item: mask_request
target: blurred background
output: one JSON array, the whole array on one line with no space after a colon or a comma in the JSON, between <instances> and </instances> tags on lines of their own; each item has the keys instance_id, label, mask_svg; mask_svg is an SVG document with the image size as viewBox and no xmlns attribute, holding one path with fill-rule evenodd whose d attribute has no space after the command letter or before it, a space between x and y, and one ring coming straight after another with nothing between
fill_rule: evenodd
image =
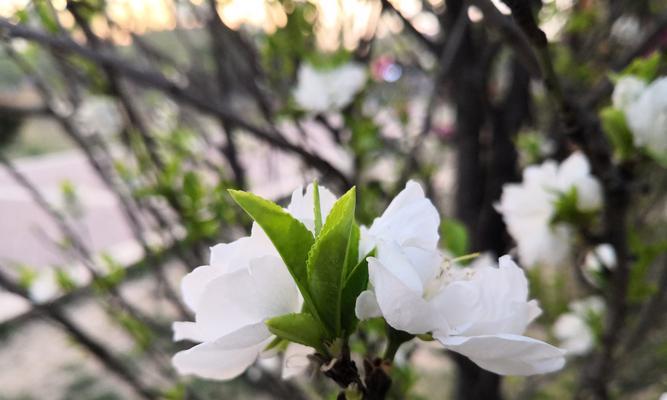
<instances>
[{"instance_id":1,"label":"blurred background","mask_svg":"<svg viewBox=\"0 0 667 400\"><path fill-rule=\"evenodd\" d=\"M185 344L171 342L170 321L186 319L190 313L180 301L179 278L208 260L208 247L244 235L250 223L225 192L229 188L243 188L283 204L295 188L316 178L338 194L357 184L360 198L359 220L367 224L411 178L421 181L443 216L443 245L455 255L481 250L504 255L513 245L494 206L505 183L520 179L522 167L549 158L562 159L573 148L544 86L543 55L512 17L505 2L483 0L1 0L0 9L0 229L0 399L199 399L248 398L285 399L334 398L336 389L312 376L282 382L278 365L261 362L235 381L222 383L177 376L168 359ZM663 56L667 42L667 2L660 0L526 0L551 44L552 66L566 92L594 117L610 100L613 76L638 59ZM410 398L565 399L581 392L580 376L593 355L574 357L564 371L546 377L499 379L435 348L411 346L403 355L392 379ZM653 303L651 328L617 364L618 373L609 378L614 398L655 399L667 388L667 329L664 298ZM569 270L531 272L533 294L546 310L535 329L537 336L554 337L549 327L568 309L568 303L586 292ZM312 108L307 100L330 96L351 77L305 87L299 70L307 65L326 72L347 64L362 68L365 78L346 100ZM643 203L664 234L666 177L664 168L650 171L651 199ZM653 280L661 269L658 255L646 263L644 279Z\"/></svg>"}]
</instances>

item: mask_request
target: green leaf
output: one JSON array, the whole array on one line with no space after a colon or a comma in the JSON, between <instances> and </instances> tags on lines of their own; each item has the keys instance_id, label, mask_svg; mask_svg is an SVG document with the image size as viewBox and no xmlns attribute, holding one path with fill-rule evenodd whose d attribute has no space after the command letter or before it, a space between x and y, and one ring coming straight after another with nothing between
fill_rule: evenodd
<instances>
[{"instance_id":1,"label":"green leaf","mask_svg":"<svg viewBox=\"0 0 667 400\"><path fill-rule=\"evenodd\" d=\"M312 347L325 354L327 353L325 345L325 341L329 339L323 327L311 314L305 313L292 313L272 318L265 322L271 332L280 338L297 343Z\"/></svg>"},{"instance_id":2,"label":"green leaf","mask_svg":"<svg viewBox=\"0 0 667 400\"><path fill-rule=\"evenodd\" d=\"M315 219L314 224L315 232L315 236L318 236L321 230L322 226L322 220L321 205L319 191L319 185L316 179L313 183L314 208L314 215Z\"/></svg>"},{"instance_id":3,"label":"green leaf","mask_svg":"<svg viewBox=\"0 0 667 400\"><path fill-rule=\"evenodd\" d=\"M61 268L55 268L55 279L58 286L60 288L64 291L67 292L73 291L78 286L74 280L67 271Z\"/></svg>"},{"instance_id":4,"label":"green leaf","mask_svg":"<svg viewBox=\"0 0 667 400\"><path fill-rule=\"evenodd\" d=\"M359 263L359 249L360 233L360 229L357 223L353 222L351 229L350 236L348 243L348 248L346 251L346 260L343 275L346 281L355 268Z\"/></svg>"},{"instance_id":5,"label":"green leaf","mask_svg":"<svg viewBox=\"0 0 667 400\"><path fill-rule=\"evenodd\" d=\"M341 331L341 302L347 258L352 256L348 246L353 230L356 195L355 188L352 188L336 202L328 216L320 234L313 245L309 253L307 262L309 291L313 296L314 304L327 328L339 338Z\"/></svg>"},{"instance_id":6,"label":"green leaf","mask_svg":"<svg viewBox=\"0 0 667 400\"><path fill-rule=\"evenodd\" d=\"M352 270L344 283L342 295L341 314L341 318L342 330L348 335L354 331L358 321L356 317L355 310L356 300L360 293L367 289L368 283L368 265L365 256Z\"/></svg>"},{"instance_id":7,"label":"green leaf","mask_svg":"<svg viewBox=\"0 0 667 400\"><path fill-rule=\"evenodd\" d=\"M633 138L632 134L627 125L625 115L622 110L611 107L607 107L601 110L600 115L601 123L604 131L607 135L613 146L615 155L622 160L629 158L632 154L634 149Z\"/></svg>"},{"instance_id":8,"label":"green leaf","mask_svg":"<svg viewBox=\"0 0 667 400\"><path fill-rule=\"evenodd\" d=\"M441 222L440 231L445 248L451 252L456 258L466 254L468 251L469 242L467 230L465 226L459 222L453 219L445 219Z\"/></svg>"},{"instance_id":9,"label":"green leaf","mask_svg":"<svg viewBox=\"0 0 667 400\"><path fill-rule=\"evenodd\" d=\"M272 202L250 193L234 190L229 190L230 195L246 212L253 219L257 222L267 235L281 256L304 298L305 307L309 309L314 305L308 287L308 280L307 259L314 240L312 233L300 222L279 206ZM315 317L320 317L314 309Z\"/></svg>"},{"instance_id":10,"label":"green leaf","mask_svg":"<svg viewBox=\"0 0 667 400\"><path fill-rule=\"evenodd\" d=\"M638 57L627 67L622 71L620 75L634 75L648 82L654 80L658 75L660 68L661 60L661 56L660 52L656 51L648 57Z\"/></svg>"}]
</instances>

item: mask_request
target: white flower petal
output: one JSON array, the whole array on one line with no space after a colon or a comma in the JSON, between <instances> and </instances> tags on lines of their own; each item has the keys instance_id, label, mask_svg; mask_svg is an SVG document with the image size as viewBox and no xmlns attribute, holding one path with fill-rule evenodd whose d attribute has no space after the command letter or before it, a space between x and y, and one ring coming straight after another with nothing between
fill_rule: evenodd
<instances>
[{"instance_id":1,"label":"white flower petal","mask_svg":"<svg viewBox=\"0 0 667 400\"><path fill-rule=\"evenodd\" d=\"M205 331L202 331L198 325L194 322L184 321L177 321L172 323L172 329L174 333L173 338L174 341L189 340L189 341L200 342L211 341L215 339L215 336L207 335Z\"/></svg>"},{"instance_id":2,"label":"white flower petal","mask_svg":"<svg viewBox=\"0 0 667 400\"><path fill-rule=\"evenodd\" d=\"M281 259L274 256L264 256L251 259L248 268L222 275L208 284L197 308L196 321L207 334L221 336L249 324L257 323L271 317L297 311L300 307L300 302L296 286Z\"/></svg>"},{"instance_id":3,"label":"white flower petal","mask_svg":"<svg viewBox=\"0 0 667 400\"><path fill-rule=\"evenodd\" d=\"M425 333L436 330L442 330L447 331L446 321L442 320L437 314L434 305L423 299L421 292L413 290L397 277L381 263L376 259L371 257L368 259L369 277L375 291L377 302L384 318L393 328L415 334Z\"/></svg>"},{"instance_id":4,"label":"white flower petal","mask_svg":"<svg viewBox=\"0 0 667 400\"><path fill-rule=\"evenodd\" d=\"M296 343L290 343L286 350L283 358L282 379L290 379L305 372L311 364L311 362L308 356L314 354L315 350L313 348Z\"/></svg>"},{"instance_id":5,"label":"white flower petal","mask_svg":"<svg viewBox=\"0 0 667 400\"><path fill-rule=\"evenodd\" d=\"M548 373L561 369L565 364L564 351L541 341L524 336L504 334L467 337L460 336L436 337L446 348L459 353L467 357L482 368L501 375L518 375L523 376Z\"/></svg>"},{"instance_id":6,"label":"white flower petal","mask_svg":"<svg viewBox=\"0 0 667 400\"><path fill-rule=\"evenodd\" d=\"M418 247L429 250L435 249L439 240L438 228L440 223L440 217L435 207L430 200L426 198L421 186L413 181L409 181L404 189L394 198L381 217L375 219L368 233L377 239L396 242L400 245Z\"/></svg>"},{"instance_id":7,"label":"white flower petal","mask_svg":"<svg viewBox=\"0 0 667 400\"><path fill-rule=\"evenodd\" d=\"M637 100L645 89L647 85L643 80L633 76L623 76L616 84L612 96L612 103L614 107L621 110L625 110L628 106Z\"/></svg>"},{"instance_id":8,"label":"white flower petal","mask_svg":"<svg viewBox=\"0 0 667 400\"><path fill-rule=\"evenodd\" d=\"M355 314L359 320L365 320L382 316L382 312L379 307L377 300L373 291L369 290L365 290L357 297L355 307Z\"/></svg>"},{"instance_id":9,"label":"white flower petal","mask_svg":"<svg viewBox=\"0 0 667 400\"><path fill-rule=\"evenodd\" d=\"M314 232L314 184L309 184L304 193L303 188L299 188L292 193L290 204L288 205L287 210L293 217L299 220L312 232ZM324 222L337 199L328 189L322 186L318 186L320 201L320 208L323 222Z\"/></svg>"},{"instance_id":10,"label":"white flower petal","mask_svg":"<svg viewBox=\"0 0 667 400\"><path fill-rule=\"evenodd\" d=\"M260 352L270 341L270 334L264 324L260 323L244 327L215 341L200 344L190 349L179 352L172 358L172 363L178 372L185 375L194 375L209 379L226 380L234 378L242 373L255 362Z\"/></svg>"},{"instance_id":11,"label":"white flower petal","mask_svg":"<svg viewBox=\"0 0 667 400\"><path fill-rule=\"evenodd\" d=\"M211 266L200 266L189 273L181 280L181 290L184 303L192 310L196 311L200 300L206 286L213 280L224 273L224 268Z\"/></svg>"}]
</instances>

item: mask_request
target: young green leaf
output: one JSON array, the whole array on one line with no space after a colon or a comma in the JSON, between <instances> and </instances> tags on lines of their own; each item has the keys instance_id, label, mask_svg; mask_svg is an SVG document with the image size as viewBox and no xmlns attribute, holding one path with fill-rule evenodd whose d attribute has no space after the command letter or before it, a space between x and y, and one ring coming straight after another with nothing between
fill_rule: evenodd
<instances>
[{"instance_id":1,"label":"young green leaf","mask_svg":"<svg viewBox=\"0 0 667 400\"><path fill-rule=\"evenodd\" d=\"M308 287L308 275L306 261L314 241L313 235L304 225L275 203L250 193L234 190L228 190L232 197L246 212L249 216L255 220L268 236L282 258L295 281L304 299L305 309L312 309L313 303ZM316 310L312 310L316 317L320 318Z\"/></svg>"},{"instance_id":2,"label":"young green leaf","mask_svg":"<svg viewBox=\"0 0 667 400\"><path fill-rule=\"evenodd\" d=\"M469 242L467 230L465 226L459 222L453 219L444 219L440 226L441 237L444 242L444 247L448 250L455 256L463 256L468 250Z\"/></svg>"},{"instance_id":3,"label":"young green leaf","mask_svg":"<svg viewBox=\"0 0 667 400\"><path fill-rule=\"evenodd\" d=\"M342 330L348 334L354 331L358 321L356 317L355 310L356 300L360 293L364 291L368 285L368 265L365 257L352 269L343 286L341 310L341 319Z\"/></svg>"},{"instance_id":4,"label":"young green leaf","mask_svg":"<svg viewBox=\"0 0 667 400\"><path fill-rule=\"evenodd\" d=\"M270 331L280 338L297 343L312 347L326 354L326 348L324 344L329 338L321 324L311 315L307 313L292 313L272 318L265 322Z\"/></svg>"},{"instance_id":5,"label":"young green leaf","mask_svg":"<svg viewBox=\"0 0 667 400\"><path fill-rule=\"evenodd\" d=\"M633 154L634 150L633 136L627 125L625 115L621 110L611 107L606 107L600 113L600 119L604 130L613 145L615 155L620 159L624 160L628 158Z\"/></svg>"},{"instance_id":6,"label":"young green leaf","mask_svg":"<svg viewBox=\"0 0 667 400\"><path fill-rule=\"evenodd\" d=\"M346 252L346 256L344 272L343 271L344 280L348 279L349 276L353 270L359 262L359 252L360 230L358 224L353 222L348 243L348 248Z\"/></svg>"},{"instance_id":7,"label":"young green leaf","mask_svg":"<svg viewBox=\"0 0 667 400\"><path fill-rule=\"evenodd\" d=\"M312 247L308 256L307 265L309 290L313 297L314 304L327 328L338 336L341 331L341 303L346 261L349 250L349 242L353 228L356 196L354 187L335 203L320 233Z\"/></svg>"},{"instance_id":8,"label":"young green leaf","mask_svg":"<svg viewBox=\"0 0 667 400\"><path fill-rule=\"evenodd\" d=\"M322 226L322 220L321 205L319 191L319 185L316 179L313 183L314 210L314 217L315 219L314 224L315 232L315 236L318 236L321 230Z\"/></svg>"}]
</instances>

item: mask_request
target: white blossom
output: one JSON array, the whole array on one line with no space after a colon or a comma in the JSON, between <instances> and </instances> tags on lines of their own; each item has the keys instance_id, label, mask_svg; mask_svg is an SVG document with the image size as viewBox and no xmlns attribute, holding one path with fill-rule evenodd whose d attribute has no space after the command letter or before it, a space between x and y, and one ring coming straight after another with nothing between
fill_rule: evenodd
<instances>
[{"instance_id":1,"label":"white blossom","mask_svg":"<svg viewBox=\"0 0 667 400\"><path fill-rule=\"evenodd\" d=\"M517 243L519 258L524 265L529 267L538 264L550 266L558 266L567 262L571 254L571 240L573 236L573 228L565 223L551 223L556 211L556 203L559 197L568 193L576 188L577 200L576 208L580 211L594 211L602 206L602 192L600 183L590 172L590 166L583 153L575 152L559 165L555 161L549 160L540 165L530 166L523 171L523 182L504 185L501 198L496 208L502 215L508 231Z\"/></svg>"},{"instance_id":2,"label":"white blossom","mask_svg":"<svg viewBox=\"0 0 667 400\"><path fill-rule=\"evenodd\" d=\"M211 249L210 265L198 267L185 277L181 284L184 302L195 314L195 322L174 322L174 340L189 340L201 343L174 356L172 362L179 373L196 375L204 378L225 380L238 376L254 363L274 337L265 325L268 318L301 311L302 300L297 287L277 251L260 227L254 223L251 235L227 244L218 244ZM301 189L294 192L287 211L313 230L314 212L313 186L309 185L304 195ZM304 349L288 346L289 361L284 372L288 377L298 372L296 356L305 354ZM321 216L326 217L336 199L326 188L320 188Z\"/></svg>"},{"instance_id":3,"label":"white blossom","mask_svg":"<svg viewBox=\"0 0 667 400\"><path fill-rule=\"evenodd\" d=\"M368 258L370 288L357 298L356 311L359 320L382 316L392 328L414 334L431 333L443 346L466 356L483 368L500 374L527 375L549 372L561 368L564 362L562 351L545 343L522 335L529 323L541 312L535 300L528 301L528 284L522 270L507 257L500 258L500 267L476 264L469 268L457 268L448 263L443 264L443 258L437 248L439 217L436 209L416 183L410 181L406 187L391 203L383 215L375 220L369 229L362 229L362 249L376 248L377 256Z\"/></svg>"},{"instance_id":4,"label":"white blossom","mask_svg":"<svg viewBox=\"0 0 667 400\"><path fill-rule=\"evenodd\" d=\"M623 15L614 22L611 28L610 36L620 44L627 46L635 45L642 37L640 19L633 15Z\"/></svg>"},{"instance_id":5,"label":"white blossom","mask_svg":"<svg viewBox=\"0 0 667 400\"><path fill-rule=\"evenodd\" d=\"M506 255L500 259L500 266L478 265L470 268L460 269L450 266L442 268L437 264L433 279L423 285L417 272L406 263L404 258L385 258L382 262L377 258L369 258L369 276L380 313L393 328L415 334L429 333L447 349L460 353L484 369L503 375L528 375L546 373L560 369L564 364L563 351L546 343L523 335L526 328L541 312L535 300L528 301L528 284L523 271Z\"/></svg>"},{"instance_id":6,"label":"white blossom","mask_svg":"<svg viewBox=\"0 0 667 400\"><path fill-rule=\"evenodd\" d=\"M302 109L317 113L341 109L350 103L354 97L363 87L367 79L365 68L360 64L353 62L348 63L331 69L320 70L307 63L302 64L299 69L297 87L293 90L294 99Z\"/></svg>"},{"instance_id":7,"label":"white blossom","mask_svg":"<svg viewBox=\"0 0 667 400\"><path fill-rule=\"evenodd\" d=\"M645 81L637 77L631 75L627 75L620 78L616 84L612 96L612 103L614 107L619 109L624 110L631 104L638 100L647 86Z\"/></svg>"},{"instance_id":8,"label":"white blossom","mask_svg":"<svg viewBox=\"0 0 667 400\"><path fill-rule=\"evenodd\" d=\"M570 311L561 315L554 325L553 329L554 335L560 342L560 346L566 350L570 355L582 355L588 353L593 347L595 343L595 337L590 324L592 318L600 317L604 310L604 303L600 297L593 296L586 299L574 302L570 304Z\"/></svg>"},{"instance_id":9,"label":"white blossom","mask_svg":"<svg viewBox=\"0 0 667 400\"><path fill-rule=\"evenodd\" d=\"M650 151L660 156L667 155L667 77L663 77L654 81L643 91L639 97L624 108L627 123L633 135L635 145L639 147L645 147Z\"/></svg>"},{"instance_id":10,"label":"white blossom","mask_svg":"<svg viewBox=\"0 0 667 400\"><path fill-rule=\"evenodd\" d=\"M123 122L122 114L114 99L102 96L90 96L84 100L74 113L74 120L80 130L90 135L95 134L105 137L116 135L122 130Z\"/></svg>"}]
</instances>

